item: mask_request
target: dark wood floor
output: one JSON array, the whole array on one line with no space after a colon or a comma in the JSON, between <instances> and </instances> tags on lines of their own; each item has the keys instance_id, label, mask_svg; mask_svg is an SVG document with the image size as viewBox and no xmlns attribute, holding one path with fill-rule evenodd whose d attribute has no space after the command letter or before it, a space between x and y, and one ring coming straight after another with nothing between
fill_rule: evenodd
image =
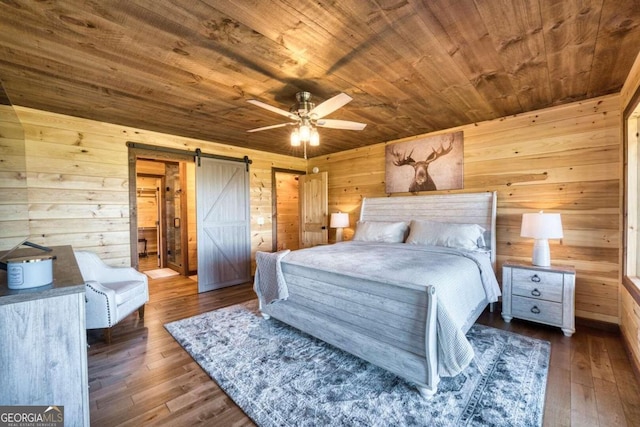
<instances>
[{"instance_id":1,"label":"dark wood floor","mask_svg":"<svg viewBox=\"0 0 640 427\"><path fill-rule=\"evenodd\" d=\"M166 279L150 280L150 301L147 305L144 320L140 321L134 313L112 330L112 345L106 345L98 331L89 331L89 365L91 426L144 425L197 426L250 426L254 424L191 358L163 327L165 323L253 299L252 284L246 284L198 295L196 281L180 276ZM516 320L509 324L503 323L498 310L494 313L485 312L478 322L491 326L551 341L552 351L545 407L544 426L640 426L640 385L634 374L618 333L578 325L576 334L568 339L558 329Z\"/></svg>"}]
</instances>

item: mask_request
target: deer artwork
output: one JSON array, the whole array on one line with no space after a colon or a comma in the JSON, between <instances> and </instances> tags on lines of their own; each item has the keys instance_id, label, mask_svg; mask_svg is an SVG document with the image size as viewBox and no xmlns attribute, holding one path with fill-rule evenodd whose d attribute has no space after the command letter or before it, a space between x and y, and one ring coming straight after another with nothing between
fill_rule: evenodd
<instances>
[{"instance_id":1,"label":"deer artwork","mask_svg":"<svg viewBox=\"0 0 640 427\"><path fill-rule=\"evenodd\" d=\"M437 190L435 183L428 172L428 168L429 164L452 151L453 147L453 135L447 139L449 139L449 144L447 148L444 148L442 143L438 150L432 149L433 150L424 161L416 161L411 157L413 150L407 156L406 153L401 154L392 149L391 153L394 158L393 164L396 166L401 166L408 165L414 168L415 174L412 182L409 187L409 192L430 191Z\"/></svg>"}]
</instances>

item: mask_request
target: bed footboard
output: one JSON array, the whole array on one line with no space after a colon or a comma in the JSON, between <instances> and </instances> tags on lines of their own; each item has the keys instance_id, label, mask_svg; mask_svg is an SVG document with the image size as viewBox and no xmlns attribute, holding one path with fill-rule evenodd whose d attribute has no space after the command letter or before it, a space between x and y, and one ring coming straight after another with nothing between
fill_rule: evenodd
<instances>
[{"instance_id":1,"label":"bed footboard","mask_svg":"<svg viewBox=\"0 0 640 427\"><path fill-rule=\"evenodd\" d=\"M436 312L437 300L434 288L408 284L393 286L369 280L350 278L332 273L315 271L287 264L283 269L289 292L288 300L275 302L261 308L263 315L271 316L298 329L391 372L415 384L423 397L428 398L436 393L439 381L437 365L436 326Z\"/></svg>"}]
</instances>

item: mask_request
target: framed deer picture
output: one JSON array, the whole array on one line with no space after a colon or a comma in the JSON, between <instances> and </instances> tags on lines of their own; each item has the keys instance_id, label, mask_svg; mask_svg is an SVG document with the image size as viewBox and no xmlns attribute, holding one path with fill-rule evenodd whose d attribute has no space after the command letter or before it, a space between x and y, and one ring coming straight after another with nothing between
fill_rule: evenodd
<instances>
[{"instance_id":1,"label":"framed deer picture","mask_svg":"<svg viewBox=\"0 0 640 427\"><path fill-rule=\"evenodd\" d=\"M459 189L463 189L463 133L461 131L387 145L385 155L385 171L386 193L427 191Z\"/></svg>"}]
</instances>

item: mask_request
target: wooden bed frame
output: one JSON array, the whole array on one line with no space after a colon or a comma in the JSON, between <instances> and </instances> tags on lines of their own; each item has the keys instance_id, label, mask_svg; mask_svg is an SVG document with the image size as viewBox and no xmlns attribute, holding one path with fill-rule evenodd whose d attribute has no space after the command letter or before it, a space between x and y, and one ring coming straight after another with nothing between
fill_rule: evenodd
<instances>
[{"instance_id":1,"label":"wooden bed frame","mask_svg":"<svg viewBox=\"0 0 640 427\"><path fill-rule=\"evenodd\" d=\"M325 273L321 276L311 270L283 262L282 267L289 293L289 299L262 306L262 313L265 318L273 317L339 348L396 374L415 384L423 397L430 398L436 393L439 381L436 336L436 316L437 298L434 286L392 285L383 284L372 279L365 287L355 286L344 276ZM445 222L479 224L487 230L485 238L495 270L495 244L496 192L484 192L400 197L368 198L363 201L360 220L383 221L409 221L413 219L428 219ZM394 313L384 312L383 324L395 329L393 334L380 334L381 304L394 304Z\"/></svg>"}]
</instances>

